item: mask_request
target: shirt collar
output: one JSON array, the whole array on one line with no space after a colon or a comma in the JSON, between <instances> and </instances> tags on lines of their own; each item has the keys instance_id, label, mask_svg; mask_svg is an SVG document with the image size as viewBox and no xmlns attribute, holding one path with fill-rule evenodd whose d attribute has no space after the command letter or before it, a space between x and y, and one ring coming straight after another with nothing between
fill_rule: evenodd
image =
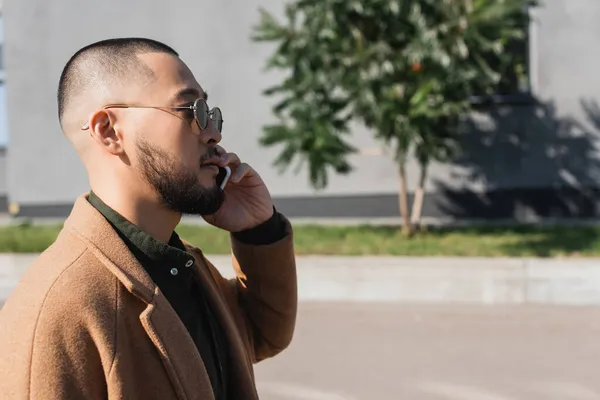
<instances>
[{"instance_id":1,"label":"shirt collar","mask_svg":"<svg viewBox=\"0 0 600 400\"><path fill-rule=\"evenodd\" d=\"M163 243L154 238L129 221L102 201L93 191L91 191L88 200L114 227L120 234L126 237L140 252L153 261L162 262L166 261L180 263L187 267L191 261L193 264L193 257L186 252L184 244L175 232L172 233L169 243Z\"/></svg>"}]
</instances>

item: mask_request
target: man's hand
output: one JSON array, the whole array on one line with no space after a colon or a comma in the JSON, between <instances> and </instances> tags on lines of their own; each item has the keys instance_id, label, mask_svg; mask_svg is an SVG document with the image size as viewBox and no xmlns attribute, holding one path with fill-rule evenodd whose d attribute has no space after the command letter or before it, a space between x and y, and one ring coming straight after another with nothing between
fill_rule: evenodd
<instances>
[{"instance_id":1,"label":"man's hand","mask_svg":"<svg viewBox=\"0 0 600 400\"><path fill-rule=\"evenodd\" d=\"M227 153L219 147L221 158L219 166L223 167L227 165L231 168L231 176L225 187L225 201L217 212L211 215L202 216L210 224L230 232L237 232L252 228L268 220L273 214L273 203L269 192L261 177L247 164L242 162L235 153Z\"/></svg>"}]
</instances>

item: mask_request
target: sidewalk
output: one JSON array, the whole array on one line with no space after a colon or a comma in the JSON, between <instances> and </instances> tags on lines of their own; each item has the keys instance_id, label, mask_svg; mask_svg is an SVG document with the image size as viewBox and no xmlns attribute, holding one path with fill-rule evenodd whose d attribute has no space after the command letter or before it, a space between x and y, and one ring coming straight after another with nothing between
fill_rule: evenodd
<instances>
[{"instance_id":1,"label":"sidewalk","mask_svg":"<svg viewBox=\"0 0 600 400\"><path fill-rule=\"evenodd\" d=\"M458 303L481 304L546 304L569 305L600 305L600 259L541 259L495 258L375 257L299 256L297 260L299 295L300 301L378 302L440 304ZM23 272L38 254L0 254L0 301L7 297ZM227 278L233 276L230 256L207 256Z\"/></svg>"}]
</instances>

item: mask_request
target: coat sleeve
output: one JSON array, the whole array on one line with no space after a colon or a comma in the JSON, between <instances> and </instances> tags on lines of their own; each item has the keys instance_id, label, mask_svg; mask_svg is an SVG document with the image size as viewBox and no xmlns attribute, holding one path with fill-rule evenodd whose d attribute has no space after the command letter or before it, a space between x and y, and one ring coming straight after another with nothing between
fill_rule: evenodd
<instances>
[{"instance_id":1,"label":"coat sleeve","mask_svg":"<svg viewBox=\"0 0 600 400\"><path fill-rule=\"evenodd\" d=\"M222 277L214 266L206 259L213 276L217 281L241 331L246 335L254 363L273 356L285 349L291 342L295 327L297 311L297 279L292 227L288 219L282 216L286 234L280 241L266 245L250 245L239 241L232 237L233 266L237 277L229 280Z\"/></svg>"}]
</instances>

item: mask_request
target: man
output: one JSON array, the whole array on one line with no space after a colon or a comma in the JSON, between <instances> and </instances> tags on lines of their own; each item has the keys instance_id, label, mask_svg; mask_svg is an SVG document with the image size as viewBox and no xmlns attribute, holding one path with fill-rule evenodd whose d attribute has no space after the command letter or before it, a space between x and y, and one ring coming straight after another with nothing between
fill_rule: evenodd
<instances>
[{"instance_id":1,"label":"man","mask_svg":"<svg viewBox=\"0 0 600 400\"><path fill-rule=\"evenodd\" d=\"M279 353L290 344L295 324L297 301L295 263L291 227L287 219L275 210L267 189L257 172L218 145L221 140L222 117L219 108L208 109L204 90L175 51L162 43L146 39L128 38L99 41L80 50L69 60L61 75L58 92L59 121L66 136L77 151L89 175L91 191L80 196L54 244L47 249L28 270L0 313L0 391L2 399L257 399L252 364ZM230 233L236 279L225 280L196 247L182 241L174 231L183 213L203 215L207 222ZM232 169L231 178L222 192L217 181L218 172L226 165Z\"/></svg>"}]
</instances>

